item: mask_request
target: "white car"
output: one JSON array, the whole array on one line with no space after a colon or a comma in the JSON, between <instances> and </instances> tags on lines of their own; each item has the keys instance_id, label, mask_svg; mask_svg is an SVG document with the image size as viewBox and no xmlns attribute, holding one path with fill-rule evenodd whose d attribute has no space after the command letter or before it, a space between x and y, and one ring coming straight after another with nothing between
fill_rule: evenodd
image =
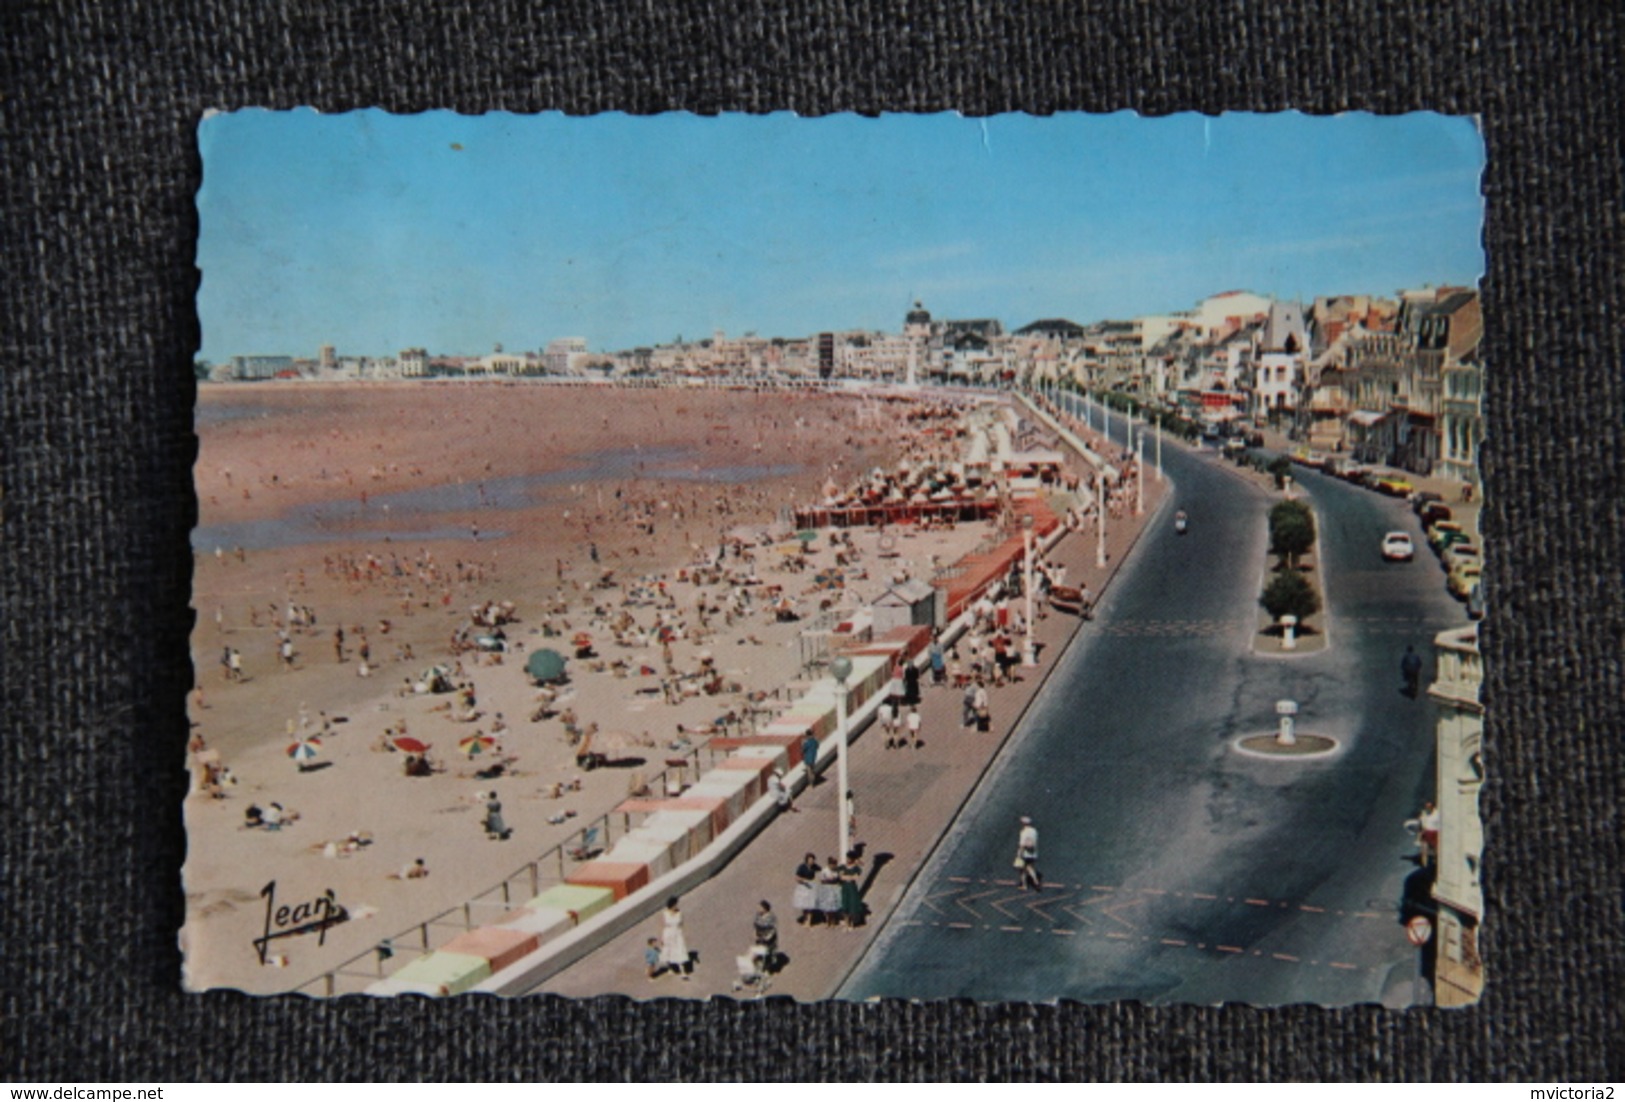
<instances>
[{"instance_id":1,"label":"white car","mask_svg":"<svg viewBox=\"0 0 1625 1102\"><path fill-rule=\"evenodd\" d=\"M1414 558L1414 546L1410 536L1404 532L1390 532L1385 535L1382 541L1381 550L1384 560L1392 562L1408 562Z\"/></svg>"}]
</instances>

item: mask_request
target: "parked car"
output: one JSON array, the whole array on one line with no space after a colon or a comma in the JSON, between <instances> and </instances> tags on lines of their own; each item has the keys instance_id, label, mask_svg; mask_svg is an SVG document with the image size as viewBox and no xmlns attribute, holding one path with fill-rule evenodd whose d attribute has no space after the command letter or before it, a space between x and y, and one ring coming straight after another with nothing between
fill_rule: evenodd
<instances>
[{"instance_id":1,"label":"parked car","mask_svg":"<svg viewBox=\"0 0 1625 1102\"><path fill-rule=\"evenodd\" d=\"M1430 502L1425 504L1417 511L1424 528L1430 528L1439 521L1449 521L1453 519L1453 512L1447 505L1437 502Z\"/></svg>"},{"instance_id":2,"label":"parked car","mask_svg":"<svg viewBox=\"0 0 1625 1102\"><path fill-rule=\"evenodd\" d=\"M1323 470L1328 459L1324 454L1313 451L1297 451L1292 456L1292 461L1314 470Z\"/></svg>"},{"instance_id":3,"label":"parked car","mask_svg":"<svg viewBox=\"0 0 1625 1102\"><path fill-rule=\"evenodd\" d=\"M1357 463L1351 462L1342 466L1337 475L1346 481L1356 484L1361 484L1370 467Z\"/></svg>"},{"instance_id":4,"label":"parked car","mask_svg":"<svg viewBox=\"0 0 1625 1102\"><path fill-rule=\"evenodd\" d=\"M1476 563L1463 563L1450 573L1447 583L1449 593L1458 599L1465 600L1478 588L1481 575L1481 567Z\"/></svg>"},{"instance_id":5,"label":"parked car","mask_svg":"<svg viewBox=\"0 0 1625 1102\"><path fill-rule=\"evenodd\" d=\"M1470 620L1477 620L1482 619L1485 613L1485 605L1482 585L1475 582L1466 598L1466 611Z\"/></svg>"},{"instance_id":6,"label":"parked car","mask_svg":"<svg viewBox=\"0 0 1625 1102\"><path fill-rule=\"evenodd\" d=\"M1404 477L1389 475L1379 479L1374 483L1373 488L1386 495L1396 497L1404 497L1414 492L1414 486Z\"/></svg>"},{"instance_id":7,"label":"parked car","mask_svg":"<svg viewBox=\"0 0 1625 1102\"><path fill-rule=\"evenodd\" d=\"M1396 562L1410 562L1414 557L1414 545L1410 537L1406 532L1388 532L1383 538L1381 546L1381 553L1385 561Z\"/></svg>"},{"instance_id":8,"label":"parked car","mask_svg":"<svg viewBox=\"0 0 1625 1102\"><path fill-rule=\"evenodd\" d=\"M1413 510L1419 517L1426 505L1434 503L1442 503L1444 499L1442 495L1436 492L1419 490L1412 493L1409 499Z\"/></svg>"},{"instance_id":9,"label":"parked car","mask_svg":"<svg viewBox=\"0 0 1625 1102\"><path fill-rule=\"evenodd\" d=\"M1468 537L1460 524L1450 521L1440 521L1431 526L1428 533L1428 540L1430 547L1438 553L1442 553L1447 539L1453 542L1468 542Z\"/></svg>"},{"instance_id":10,"label":"parked car","mask_svg":"<svg viewBox=\"0 0 1625 1102\"><path fill-rule=\"evenodd\" d=\"M1460 565L1468 563L1479 566L1482 562L1482 557L1479 549L1476 545L1469 543L1458 543L1447 546L1441 554L1441 561L1447 572L1452 572Z\"/></svg>"}]
</instances>

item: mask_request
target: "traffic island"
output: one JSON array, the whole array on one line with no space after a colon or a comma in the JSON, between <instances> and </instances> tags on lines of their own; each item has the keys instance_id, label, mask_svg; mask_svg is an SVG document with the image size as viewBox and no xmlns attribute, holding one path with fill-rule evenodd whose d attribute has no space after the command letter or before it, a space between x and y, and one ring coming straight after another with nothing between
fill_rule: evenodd
<instances>
[{"instance_id":1,"label":"traffic island","mask_svg":"<svg viewBox=\"0 0 1625 1102\"><path fill-rule=\"evenodd\" d=\"M1287 656L1318 653L1327 647L1326 633L1315 617L1322 609L1321 587L1316 585L1314 560L1306 557L1317 541L1314 511L1303 501L1288 498L1277 503L1269 512L1269 554L1277 557L1273 565L1267 561L1260 601L1261 613L1253 641L1253 651L1260 655Z\"/></svg>"},{"instance_id":2,"label":"traffic island","mask_svg":"<svg viewBox=\"0 0 1625 1102\"><path fill-rule=\"evenodd\" d=\"M1275 706L1279 725L1274 733L1243 736L1233 742L1233 747L1243 755L1263 758L1301 760L1328 756L1336 752L1340 744L1335 738L1318 734L1298 732L1296 728L1297 704L1294 700L1279 700Z\"/></svg>"}]
</instances>

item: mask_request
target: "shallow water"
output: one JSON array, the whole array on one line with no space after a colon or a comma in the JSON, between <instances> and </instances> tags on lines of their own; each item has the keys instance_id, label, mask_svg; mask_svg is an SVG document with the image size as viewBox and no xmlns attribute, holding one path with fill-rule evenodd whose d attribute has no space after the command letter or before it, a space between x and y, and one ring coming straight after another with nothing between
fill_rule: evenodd
<instances>
[{"instance_id":1,"label":"shallow water","mask_svg":"<svg viewBox=\"0 0 1625 1102\"><path fill-rule=\"evenodd\" d=\"M363 505L359 491L345 499L293 507L279 517L201 526L192 531L192 548L207 553L215 548L256 550L335 541L389 542L464 539L488 512L529 508L555 501L564 503L573 499L559 488L577 484L638 479L735 484L794 474L802 469L800 464L739 464L704 468L693 461L694 448L608 449L577 456L574 465L553 471L433 485L406 491L369 496ZM511 533L480 525L479 540L500 539ZM459 524L412 524L443 518L448 514L461 514Z\"/></svg>"}]
</instances>

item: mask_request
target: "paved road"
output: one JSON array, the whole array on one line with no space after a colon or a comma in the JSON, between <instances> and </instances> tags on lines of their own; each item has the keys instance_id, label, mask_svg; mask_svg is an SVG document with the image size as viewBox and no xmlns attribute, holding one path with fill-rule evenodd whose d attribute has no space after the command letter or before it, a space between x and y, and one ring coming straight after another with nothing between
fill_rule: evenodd
<instances>
[{"instance_id":1,"label":"paved road","mask_svg":"<svg viewBox=\"0 0 1625 1102\"><path fill-rule=\"evenodd\" d=\"M1399 692L1398 659L1409 641L1432 667L1431 636L1465 620L1425 550L1413 564L1383 564L1377 550L1383 531L1421 532L1403 504L1305 471L1300 482L1317 506L1331 607L1329 648L1316 655L1270 659L1250 652L1266 545L1267 495L1207 454L1168 448L1163 456L1192 529L1182 538L1166 522L1147 535L1094 622L1071 649L1016 735L841 992L847 998L878 996L1282 1003L1409 1002L1415 962L1394 911L1413 848L1402 824L1432 792L1433 707ZM1258 761L1235 753L1234 738L1274 729L1274 702L1286 696L1301 702L1299 729L1340 739L1339 755L1313 762ZM1041 830L1045 893L1019 893L1011 866L1021 814L1032 814Z\"/></svg>"}]
</instances>

